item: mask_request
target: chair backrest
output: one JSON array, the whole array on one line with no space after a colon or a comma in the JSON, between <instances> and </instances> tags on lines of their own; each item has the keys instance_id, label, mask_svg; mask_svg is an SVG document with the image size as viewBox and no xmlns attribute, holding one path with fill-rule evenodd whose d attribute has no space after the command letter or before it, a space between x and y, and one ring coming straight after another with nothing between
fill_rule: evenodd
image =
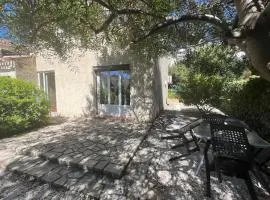
<instances>
[{"instance_id":1,"label":"chair backrest","mask_svg":"<svg viewBox=\"0 0 270 200\"><path fill-rule=\"evenodd\" d=\"M210 113L212 114L206 114L202 116L202 119L210 123L211 124L224 124L226 118L227 118L229 117L224 115L218 114L214 114Z\"/></svg>"},{"instance_id":2,"label":"chair backrest","mask_svg":"<svg viewBox=\"0 0 270 200\"><path fill-rule=\"evenodd\" d=\"M199 118L200 119L197 119L180 128L179 131L180 132L184 133L193 129L201 124L203 120Z\"/></svg>"},{"instance_id":3,"label":"chair backrest","mask_svg":"<svg viewBox=\"0 0 270 200\"><path fill-rule=\"evenodd\" d=\"M212 143L214 156L229 158L250 162L253 158L252 155L249 143L248 144L248 139L244 129L245 128L226 125L210 124L211 128L211 141Z\"/></svg>"}]
</instances>

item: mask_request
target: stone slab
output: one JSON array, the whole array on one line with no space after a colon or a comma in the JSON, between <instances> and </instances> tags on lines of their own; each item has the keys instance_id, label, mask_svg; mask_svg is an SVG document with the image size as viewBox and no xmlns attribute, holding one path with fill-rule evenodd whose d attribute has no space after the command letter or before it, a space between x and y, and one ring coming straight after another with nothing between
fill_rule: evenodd
<instances>
[{"instance_id":1,"label":"stone slab","mask_svg":"<svg viewBox=\"0 0 270 200\"><path fill-rule=\"evenodd\" d=\"M123 174L124 170L124 166L110 163L110 164L107 165L104 169L104 174L106 174L114 178L121 178L121 177Z\"/></svg>"},{"instance_id":2,"label":"stone slab","mask_svg":"<svg viewBox=\"0 0 270 200\"><path fill-rule=\"evenodd\" d=\"M94 171L99 172L103 172L104 168L109 164L109 161L99 161L93 168Z\"/></svg>"}]
</instances>

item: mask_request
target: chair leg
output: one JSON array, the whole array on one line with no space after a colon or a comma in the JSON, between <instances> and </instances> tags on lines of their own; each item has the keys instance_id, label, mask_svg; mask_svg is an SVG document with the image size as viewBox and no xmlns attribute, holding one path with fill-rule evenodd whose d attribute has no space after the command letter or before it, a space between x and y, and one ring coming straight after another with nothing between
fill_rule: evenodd
<instances>
[{"instance_id":1,"label":"chair leg","mask_svg":"<svg viewBox=\"0 0 270 200\"><path fill-rule=\"evenodd\" d=\"M245 177L245 182L247 186L252 200L258 200L257 195L256 197L256 192L255 192L253 184L249 174L248 173L247 171Z\"/></svg>"},{"instance_id":2,"label":"chair leg","mask_svg":"<svg viewBox=\"0 0 270 200\"><path fill-rule=\"evenodd\" d=\"M215 163L215 170L220 184L222 181L221 172L220 171L218 161L213 162Z\"/></svg>"},{"instance_id":3,"label":"chair leg","mask_svg":"<svg viewBox=\"0 0 270 200\"><path fill-rule=\"evenodd\" d=\"M205 161L206 169L206 195L207 197L211 197L211 189L210 176L210 172L209 165L208 161Z\"/></svg>"},{"instance_id":4,"label":"chair leg","mask_svg":"<svg viewBox=\"0 0 270 200\"><path fill-rule=\"evenodd\" d=\"M198 175L199 171L200 171L202 166L204 163L204 156L202 156L202 157L196 171L195 175Z\"/></svg>"},{"instance_id":5,"label":"chair leg","mask_svg":"<svg viewBox=\"0 0 270 200\"><path fill-rule=\"evenodd\" d=\"M194 134L194 132L191 128L190 134L191 133L192 138L195 143L196 147L198 150L199 151L200 151L200 147L198 143L198 141Z\"/></svg>"},{"instance_id":6,"label":"chair leg","mask_svg":"<svg viewBox=\"0 0 270 200\"><path fill-rule=\"evenodd\" d=\"M252 168L252 172L256 178L262 185L266 191L270 194L270 188L267 182L263 176L260 171L260 167L259 169L256 165Z\"/></svg>"}]
</instances>

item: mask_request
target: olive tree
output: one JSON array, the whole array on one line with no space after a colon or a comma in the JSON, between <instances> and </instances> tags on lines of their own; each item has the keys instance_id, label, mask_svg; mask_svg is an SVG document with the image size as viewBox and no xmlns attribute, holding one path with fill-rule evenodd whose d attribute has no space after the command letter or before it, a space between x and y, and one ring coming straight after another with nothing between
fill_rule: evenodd
<instances>
[{"instance_id":1,"label":"olive tree","mask_svg":"<svg viewBox=\"0 0 270 200\"><path fill-rule=\"evenodd\" d=\"M207 1L185 0L171 0L169 1L159 0L66 0L0 0L2 8L2 12L0 16L0 22L9 28L10 32L15 39L22 43L35 49L44 48L52 48L63 56L71 48L75 46L85 48L95 48L103 42L116 44L123 48L138 48L146 53L162 54L177 49L182 45L196 43L200 40L207 41L216 39L217 37L226 44L233 44L238 46L246 52L252 64L262 77L270 81L270 38L269 34L270 26L270 3L266 0L219 0Z\"/></svg>"}]
</instances>

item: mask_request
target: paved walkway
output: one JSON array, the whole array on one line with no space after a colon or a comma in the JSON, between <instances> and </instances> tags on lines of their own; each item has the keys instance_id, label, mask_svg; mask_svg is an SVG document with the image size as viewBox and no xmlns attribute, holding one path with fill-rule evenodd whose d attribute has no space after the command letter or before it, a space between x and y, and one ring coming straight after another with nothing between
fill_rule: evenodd
<instances>
[{"instance_id":1,"label":"paved walkway","mask_svg":"<svg viewBox=\"0 0 270 200\"><path fill-rule=\"evenodd\" d=\"M62 164L70 165L96 171L102 174L105 173L120 178L123 174L125 169L146 133L148 125L136 124L129 122L117 121L117 119L108 119L96 118L94 119L84 119L67 122L61 125L48 127L29 133L25 135L2 140L1 144L0 152L8 157L14 157L9 155L15 151L17 154L21 154L44 158L47 160L56 161ZM2 165L3 165L9 160L3 161L2 159Z\"/></svg>"},{"instance_id":2,"label":"paved walkway","mask_svg":"<svg viewBox=\"0 0 270 200\"><path fill-rule=\"evenodd\" d=\"M140 146L128 167L124 175L119 179L111 179L107 177L96 177L94 182L103 181L103 187L98 188L98 198L103 199L201 199L205 199L204 193L205 172L203 168L197 176L195 174L201 154L200 152L193 153L192 155L172 163L168 163L168 159L172 156L184 154L186 150L179 148L176 152L169 149L176 141L161 141L159 137L165 134L165 128L175 128L184 125L194 118L196 114L192 109L187 109L183 108L179 111L167 111L160 116L154 123L152 128L147 137ZM46 184L38 182L28 176L14 174L8 171L4 171L0 180L0 199L83 199L90 199L92 196L82 192L64 189L57 189ZM228 177L223 177L224 181L220 184L214 175L211 179L212 187L212 199L240 199L249 199L248 191L245 185L244 181L235 179ZM47 128L46 133L50 135L56 135L57 130L66 130L77 132L81 127L76 126L77 121L72 124L64 124L60 126L50 128L49 132ZM10 142L4 146L0 147L0 153L9 149L16 143L20 144L21 137L4 140ZM270 199L269 195L264 191L256 181L254 181L259 199ZM64 139L69 135L60 131L61 136L55 136L55 144L59 145L60 138ZM30 136L23 136L25 143L33 143L28 140ZM72 140L77 133L73 133L66 141ZM24 152L25 147L15 148L19 152ZM29 150L41 144L29 145ZM99 137L105 137L96 133L94 138ZM37 136L33 141L40 142ZM116 126L117 122L112 122L113 126ZM83 124L89 124L87 119ZM143 137L144 133L140 134L139 138ZM122 141L125 147L125 138ZM116 158L113 153L111 158ZM106 131L111 131L109 127ZM138 130L146 130L140 128Z\"/></svg>"}]
</instances>

